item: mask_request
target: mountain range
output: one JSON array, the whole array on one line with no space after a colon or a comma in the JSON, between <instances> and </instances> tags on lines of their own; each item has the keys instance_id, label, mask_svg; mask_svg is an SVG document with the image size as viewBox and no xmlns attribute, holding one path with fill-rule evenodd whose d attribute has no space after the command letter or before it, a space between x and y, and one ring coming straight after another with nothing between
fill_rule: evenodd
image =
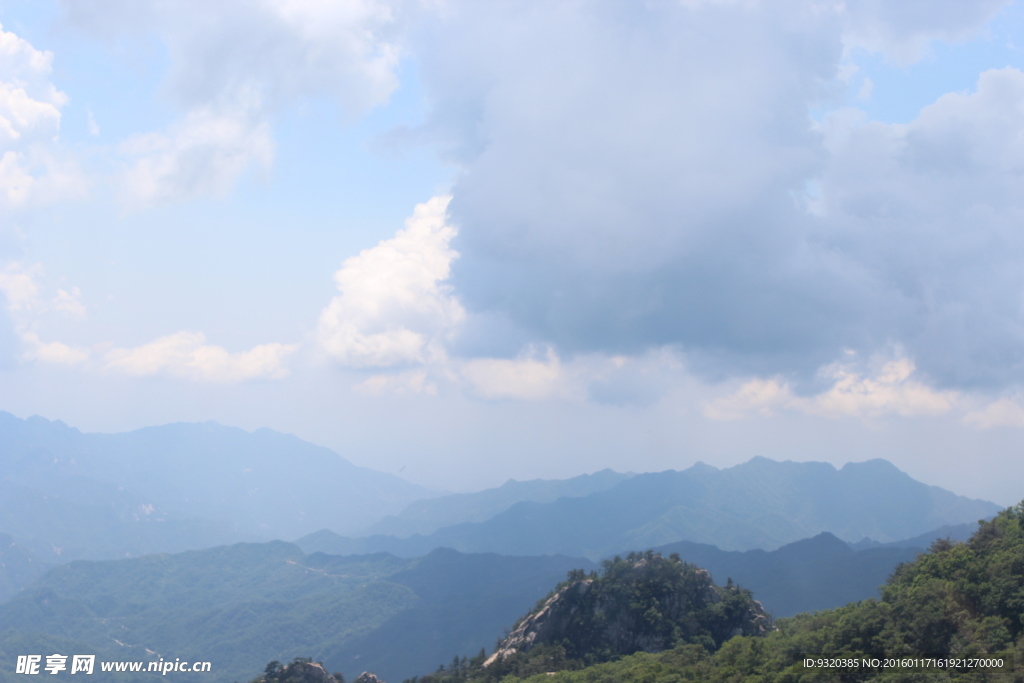
<instances>
[{"instance_id":1,"label":"mountain range","mask_svg":"<svg viewBox=\"0 0 1024 683\"><path fill-rule=\"evenodd\" d=\"M735 467L719 469L701 463L682 471L638 474L589 495L559 498L548 502L520 501L483 522L466 522L403 538L384 535L349 538L325 529L297 540L305 550L341 554L385 551L404 556L418 556L440 546L462 551L530 555L558 553L588 557L593 560L633 549L655 547L682 540L711 544L725 550L771 549L828 531L846 542L893 542L923 534L942 526L976 522L993 515L1001 509L993 503L965 498L935 486L925 486L883 459L848 464L838 470L828 463L776 461L758 457Z\"/></svg>"},{"instance_id":2,"label":"mountain range","mask_svg":"<svg viewBox=\"0 0 1024 683\"><path fill-rule=\"evenodd\" d=\"M212 423L164 425L121 434L84 434L60 422L0 414L0 656L36 651L94 652L109 659L144 659L161 655L217 661L216 681L249 680L254 663L311 655L348 675L371 668L394 680L428 670L455 655L470 655L491 644L570 569L588 571L615 554L656 549L707 569L717 583L752 589L767 611L779 617L872 597L895 567L911 560L937 537L962 538L1000 508L918 482L883 459L846 464L778 462L759 457L725 470L699 463L685 470L638 474L603 471L564 480L513 481L478 493L444 495L350 463L333 451L269 430L245 431Z\"/></svg>"},{"instance_id":3,"label":"mountain range","mask_svg":"<svg viewBox=\"0 0 1024 683\"><path fill-rule=\"evenodd\" d=\"M330 450L266 428L251 432L214 423L165 425L116 434L85 434L60 422L33 417L24 420L0 411L0 529L45 562L122 557L206 547L242 540L291 539L327 526L354 532L389 514L398 513L411 502L438 494L397 477L356 466Z\"/></svg>"},{"instance_id":4,"label":"mountain range","mask_svg":"<svg viewBox=\"0 0 1024 683\"><path fill-rule=\"evenodd\" d=\"M463 523L484 522L520 502L548 503L564 497L584 497L610 488L632 477L634 473L619 473L607 469L591 474L586 474L563 480L545 480L539 479L521 482L513 479L498 487L470 493L451 494L413 502L397 515L390 515L362 530L360 536L387 535L403 538L417 534L426 535L448 526Z\"/></svg>"}]
</instances>

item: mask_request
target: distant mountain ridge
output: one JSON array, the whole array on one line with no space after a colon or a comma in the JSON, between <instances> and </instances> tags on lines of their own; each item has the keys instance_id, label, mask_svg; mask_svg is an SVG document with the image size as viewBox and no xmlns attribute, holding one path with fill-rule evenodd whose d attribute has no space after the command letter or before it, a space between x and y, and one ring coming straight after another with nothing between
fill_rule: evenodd
<instances>
[{"instance_id":1,"label":"distant mountain ridge","mask_svg":"<svg viewBox=\"0 0 1024 683\"><path fill-rule=\"evenodd\" d=\"M630 549L651 548L682 540L712 544L724 550L772 549L827 531L850 543L867 537L882 542L900 541L946 525L972 522L995 515L1001 508L993 503L965 498L938 487L922 484L883 459L848 464L838 470L828 463L779 461L756 457L746 463L722 470L700 463L683 471L638 474L602 491L579 497L565 497L546 503L520 502L484 522L464 523L442 528L430 534L399 538L381 535L350 539L324 530L296 541L304 549L342 554L385 551L406 556L421 555L437 547L449 547L464 552L491 552L528 555L561 553L597 559Z\"/></svg>"},{"instance_id":2,"label":"distant mountain ridge","mask_svg":"<svg viewBox=\"0 0 1024 683\"><path fill-rule=\"evenodd\" d=\"M85 434L60 422L33 417L24 420L0 411L0 533L8 533L47 562L81 558L106 558L211 546L233 541L297 537L328 525L355 530L434 493L395 476L355 466L331 450L265 428L251 432L210 422L199 424L178 423L115 434Z\"/></svg>"},{"instance_id":3,"label":"distant mountain ridge","mask_svg":"<svg viewBox=\"0 0 1024 683\"><path fill-rule=\"evenodd\" d=\"M511 479L501 486L472 493L453 494L413 502L399 514L386 517L365 529L361 535L389 535L399 537L406 537L416 534L429 534L443 527L461 523L484 522L519 502L547 503L562 497L581 497L605 490L633 476L633 473L618 473L609 468L592 474L586 474L563 480L548 480L538 479L522 482Z\"/></svg>"}]
</instances>

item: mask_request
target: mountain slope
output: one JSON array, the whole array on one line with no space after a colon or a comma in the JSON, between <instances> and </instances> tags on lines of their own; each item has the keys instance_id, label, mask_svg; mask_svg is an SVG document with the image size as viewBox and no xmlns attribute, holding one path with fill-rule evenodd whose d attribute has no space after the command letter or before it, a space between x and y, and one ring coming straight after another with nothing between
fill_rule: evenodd
<instances>
[{"instance_id":1,"label":"mountain slope","mask_svg":"<svg viewBox=\"0 0 1024 683\"><path fill-rule=\"evenodd\" d=\"M46 572L51 566L40 561L31 550L18 543L10 536L6 534L0 534L0 603L6 600L21 588L35 580Z\"/></svg>"},{"instance_id":2,"label":"mountain slope","mask_svg":"<svg viewBox=\"0 0 1024 683\"><path fill-rule=\"evenodd\" d=\"M417 683L465 683L475 681L550 683L634 683L700 681L711 683L755 683L793 681L842 681L846 682L949 681L953 683L1024 680L1024 573L1024 502L980 524L968 542L936 541L928 552L897 569L884 587L880 600L867 600L835 609L776 621L774 630L764 635L734 637L713 653L697 644L685 644L660 653L641 652L574 671L574 662L548 657L541 668L527 668L514 672L496 671L477 660L454 671L449 667L416 678Z\"/></svg>"}]
</instances>

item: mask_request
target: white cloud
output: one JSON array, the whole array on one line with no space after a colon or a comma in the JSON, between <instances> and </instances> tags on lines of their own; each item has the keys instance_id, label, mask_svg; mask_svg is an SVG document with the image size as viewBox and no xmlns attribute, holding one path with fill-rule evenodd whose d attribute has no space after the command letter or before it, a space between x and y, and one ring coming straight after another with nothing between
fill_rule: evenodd
<instances>
[{"instance_id":1,"label":"white cloud","mask_svg":"<svg viewBox=\"0 0 1024 683\"><path fill-rule=\"evenodd\" d=\"M36 180L23 165L23 156L13 151L7 151L0 158L0 198L7 207L21 207L28 203L32 188Z\"/></svg>"},{"instance_id":2,"label":"white cloud","mask_svg":"<svg viewBox=\"0 0 1024 683\"><path fill-rule=\"evenodd\" d=\"M253 89L242 89L237 93L214 104L198 106L164 132L135 136L121 145L121 153L134 160L132 167L124 174L122 189L126 205L139 207L204 196L220 196L230 191L238 177L252 166L268 169L273 161L274 147L269 124L263 119L259 97Z\"/></svg>"},{"instance_id":3,"label":"white cloud","mask_svg":"<svg viewBox=\"0 0 1024 683\"><path fill-rule=\"evenodd\" d=\"M161 374L201 381L230 382L261 378L279 379L288 375L289 371L283 364L284 358L293 352L298 346L275 343L259 345L246 352L232 353L221 347L206 344L205 336L201 333L179 332L138 347L127 349L120 348L111 350L104 355L105 369L135 376L145 376Z\"/></svg>"},{"instance_id":4,"label":"white cloud","mask_svg":"<svg viewBox=\"0 0 1024 683\"><path fill-rule=\"evenodd\" d=\"M28 42L11 32L5 32L0 25L0 141L8 144L25 139L55 137L59 129L61 108L67 103L68 97L47 80L52 71L53 53L37 50Z\"/></svg>"},{"instance_id":5,"label":"white cloud","mask_svg":"<svg viewBox=\"0 0 1024 683\"><path fill-rule=\"evenodd\" d=\"M86 182L76 163L61 150L58 140L62 108L68 103L68 97L50 82L53 57L52 52L37 50L28 42L0 26L0 209L21 209L31 205L82 196L86 190Z\"/></svg>"},{"instance_id":6,"label":"white cloud","mask_svg":"<svg viewBox=\"0 0 1024 683\"><path fill-rule=\"evenodd\" d=\"M958 396L957 392L936 390L913 378L915 367L910 359L900 358L885 363L877 372L870 376L865 376L840 363L823 368L822 375L834 381L833 386L827 391L814 397L809 411L828 416L858 416L871 417L894 414L902 416L937 415L949 412L957 404Z\"/></svg>"},{"instance_id":7,"label":"white cloud","mask_svg":"<svg viewBox=\"0 0 1024 683\"><path fill-rule=\"evenodd\" d=\"M81 300L81 290L76 285L67 289L58 288L53 296L48 298L43 294L40 282L44 280L44 269L40 263L29 265L13 260L0 270L0 290L6 299L8 311L27 321L33 315L50 312L56 312L68 317L81 320L86 316L86 309Z\"/></svg>"},{"instance_id":8,"label":"white cloud","mask_svg":"<svg viewBox=\"0 0 1024 683\"><path fill-rule=\"evenodd\" d=\"M53 299L52 305L55 310L75 319L84 319L86 315L86 309L84 305L81 301L81 290L77 287L71 287L69 291L62 288L58 289L57 293Z\"/></svg>"},{"instance_id":9,"label":"white cloud","mask_svg":"<svg viewBox=\"0 0 1024 683\"><path fill-rule=\"evenodd\" d=\"M446 222L449 197L437 197L417 206L413 215L395 237L346 260L333 277L340 292L321 313L317 335L321 348L333 358L345 365L356 367L384 367L441 360L445 356L443 342L464 318L464 310L447 283L451 264L458 254L448 245L457 231Z\"/></svg>"},{"instance_id":10,"label":"white cloud","mask_svg":"<svg viewBox=\"0 0 1024 683\"><path fill-rule=\"evenodd\" d=\"M0 288L13 324L13 332L21 347L21 357L26 360L69 365L81 364L89 359L90 351L58 342L42 342L37 330L39 323L48 313L53 312L79 319L85 317L85 309L80 300L80 289L73 286L70 292L59 288L57 294L49 301L42 295L40 285L44 272L40 263L29 266L19 262L9 262L0 272Z\"/></svg>"},{"instance_id":11,"label":"white cloud","mask_svg":"<svg viewBox=\"0 0 1024 683\"><path fill-rule=\"evenodd\" d=\"M982 429L989 429L997 427L1024 427L1024 408L1017 399L1004 397L991 402L982 409L970 412L963 418L966 424Z\"/></svg>"},{"instance_id":12,"label":"white cloud","mask_svg":"<svg viewBox=\"0 0 1024 683\"><path fill-rule=\"evenodd\" d=\"M418 394L435 395L439 392L436 383L432 382L425 370L414 371L385 375L374 375L354 386L353 390L359 393L376 396L387 394Z\"/></svg>"},{"instance_id":13,"label":"white cloud","mask_svg":"<svg viewBox=\"0 0 1024 683\"><path fill-rule=\"evenodd\" d=\"M845 363L835 363L821 369L820 375L832 384L828 389L817 394L806 396L796 395L788 383L778 378L757 378L744 383L733 394L705 403L704 416L719 420L737 419L751 414L772 415L778 412L797 412L828 417L849 417L872 418L895 415L904 417L945 414L954 409L961 400L957 392L936 390L913 377L915 369L913 362L905 358L898 358L884 363L870 375L857 370Z\"/></svg>"},{"instance_id":14,"label":"white cloud","mask_svg":"<svg viewBox=\"0 0 1024 683\"><path fill-rule=\"evenodd\" d=\"M199 381L231 382L260 378L282 379L290 373L283 360L299 346L274 343L259 345L247 351L232 353L221 347L207 344L203 333L179 332L133 348L115 348L102 355L102 369L140 377L160 374ZM79 287L57 288L52 298L45 294L44 272L41 264L27 265L12 261L0 271L0 288L13 321L13 332L21 347L21 359L63 365L84 365L94 357L91 350L58 341L43 341L39 329L49 315L56 314L78 320L85 319L86 311Z\"/></svg>"},{"instance_id":15,"label":"white cloud","mask_svg":"<svg viewBox=\"0 0 1024 683\"><path fill-rule=\"evenodd\" d=\"M75 365L85 363L90 357L90 350L70 346L61 342L42 342L35 332L28 331L18 334L25 348L23 355L24 359L41 361L47 363L66 365Z\"/></svg>"},{"instance_id":16,"label":"white cloud","mask_svg":"<svg viewBox=\"0 0 1024 683\"><path fill-rule=\"evenodd\" d=\"M38 306L39 302L39 287L35 279L43 272L41 266L37 264L28 268L19 262L10 262L0 272L0 290L6 298L8 309L12 312L28 311Z\"/></svg>"},{"instance_id":17,"label":"white cloud","mask_svg":"<svg viewBox=\"0 0 1024 683\"><path fill-rule=\"evenodd\" d=\"M781 409L789 408L794 404L795 398L789 386L780 379L772 378L767 379L755 378L743 384L733 394L706 403L702 413L711 419L722 420L738 419L754 413L769 416Z\"/></svg>"},{"instance_id":18,"label":"white cloud","mask_svg":"<svg viewBox=\"0 0 1024 683\"><path fill-rule=\"evenodd\" d=\"M484 399L506 399L536 400L556 398L566 398L574 394L570 379L555 351L549 347L543 357L537 357L535 350L529 350L525 355L515 359L482 358L465 361L459 364L459 374L468 382L473 393Z\"/></svg>"},{"instance_id":19,"label":"white cloud","mask_svg":"<svg viewBox=\"0 0 1024 683\"><path fill-rule=\"evenodd\" d=\"M0 157L0 207L12 210L24 209L31 206L51 203L67 199L77 199L87 196L88 182L77 162L71 156L66 156L54 145L33 144L28 146L25 152L7 151Z\"/></svg>"},{"instance_id":20,"label":"white cloud","mask_svg":"<svg viewBox=\"0 0 1024 683\"><path fill-rule=\"evenodd\" d=\"M61 116L58 108L66 102L59 99L55 103L38 101L30 98L24 89L13 84L0 82L0 141L9 144L20 140L24 134L43 128L50 129L55 134L59 126Z\"/></svg>"}]
</instances>

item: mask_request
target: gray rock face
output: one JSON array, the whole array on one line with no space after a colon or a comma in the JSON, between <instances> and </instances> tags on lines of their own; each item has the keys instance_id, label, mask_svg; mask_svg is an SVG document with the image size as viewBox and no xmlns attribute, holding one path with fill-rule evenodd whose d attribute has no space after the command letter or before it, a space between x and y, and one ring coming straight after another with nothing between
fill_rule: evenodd
<instances>
[{"instance_id":1,"label":"gray rock face","mask_svg":"<svg viewBox=\"0 0 1024 683\"><path fill-rule=\"evenodd\" d=\"M501 645L484 663L485 667L516 652L526 652L536 644L553 641L559 633L563 632L567 624L576 614L580 608L579 601L575 601L572 597L582 597L588 592L593 584L593 579L585 579L567 586L548 599L539 611L529 615L503 640Z\"/></svg>"}]
</instances>

